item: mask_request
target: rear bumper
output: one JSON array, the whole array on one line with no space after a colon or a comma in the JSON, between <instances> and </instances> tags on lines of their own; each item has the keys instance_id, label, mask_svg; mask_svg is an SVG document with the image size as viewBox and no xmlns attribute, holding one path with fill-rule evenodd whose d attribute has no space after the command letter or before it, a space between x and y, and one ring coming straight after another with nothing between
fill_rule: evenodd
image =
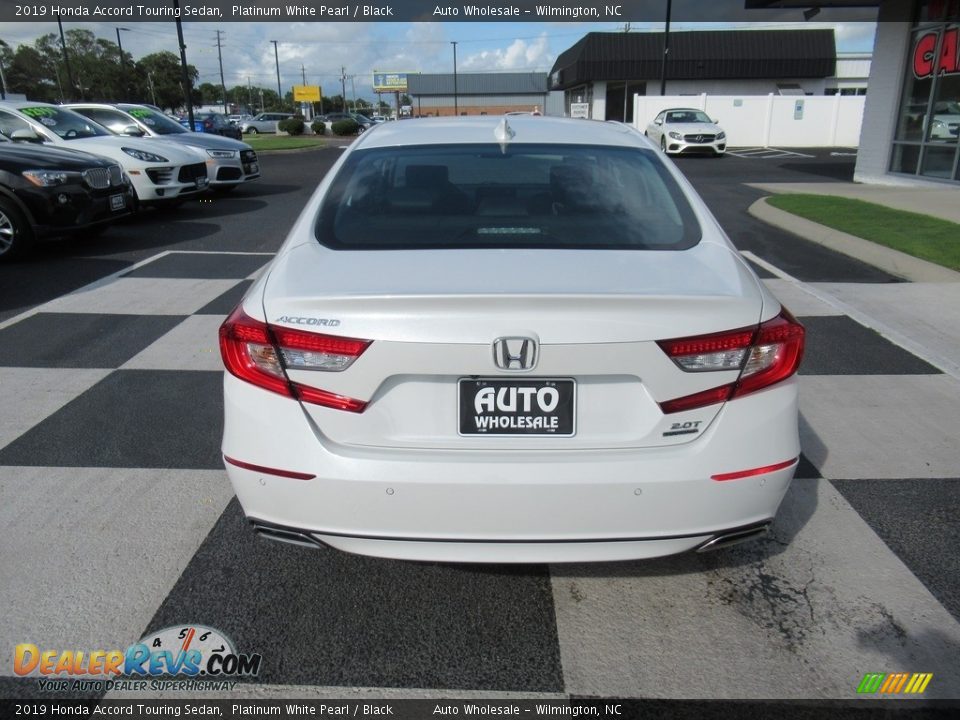
<instances>
[{"instance_id":1,"label":"rear bumper","mask_svg":"<svg viewBox=\"0 0 960 720\"><path fill-rule=\"evenodd\" d=\"M323 543L350 552L405 559L475 562L551 562L645 558L692 550L726 530L763 524L773 518L793 475L794 465L771 473L718 483L710 475L771 465L798 456L796 378L727 404L701 438L681 446L639 450L543 451L457 451L356 448L333 444L309 421L299 404L225 375L224 455L250 464L316 475L312 480L297 480L226 464L228 476L247 515L264 524L296 529Z\"/></svg>"}]
</instances>

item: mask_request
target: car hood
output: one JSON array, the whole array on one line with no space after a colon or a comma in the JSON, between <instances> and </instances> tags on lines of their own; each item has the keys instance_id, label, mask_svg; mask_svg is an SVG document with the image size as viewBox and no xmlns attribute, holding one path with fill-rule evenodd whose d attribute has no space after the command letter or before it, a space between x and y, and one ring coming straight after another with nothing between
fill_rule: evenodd
<instances>
[{"instance_id":1,"label":"car hood","mask_svg":"<svg viewBox=\"0 0 960 720\"><path fill-rule=\"evenodd\" d=\"M673 131L685 134L716 134L722 131L720 127L713 123L670 123L665 126L667 132Z\"/></svg>"},{"instance_id":2,"label":"car hood","mask_svg":"<svg viewBox=\"0 0 960 720\"><path fill-rule=\"evenodd\" d=\"M191 132L187 133L155 136L151 139L207 149L236 150L251 150L251 146L243 142L226 137L210 134Z\"/></svg>"},{"instance_id":3,"label":"car hood","mask_svg":"<svg viewBox=\"0 0 960 720\"><path fill-rule=\"evenodd\" d=\"M18 164L23 168L38 169L83 170L93 167L104 167L113 163L89 153L67 148L21 144L22 143L4 143L0 148L0 168L10 162Z\"/></svg>"},{"instance_id":4,"label":"car hood","mask_svg":"<svg viewBox=\"0 0 960 720\"><path fill-rule=\"evenodd\" d=\"M186 147L180 147L151 138L129 138L116 136L106 137L83 138L67 141L77 149L115 159L126 164L136 159L124 152L122 148L130 148L158 155L175 164L191 164L203 160L198 152Z\"/></svg>"}]
</instances>

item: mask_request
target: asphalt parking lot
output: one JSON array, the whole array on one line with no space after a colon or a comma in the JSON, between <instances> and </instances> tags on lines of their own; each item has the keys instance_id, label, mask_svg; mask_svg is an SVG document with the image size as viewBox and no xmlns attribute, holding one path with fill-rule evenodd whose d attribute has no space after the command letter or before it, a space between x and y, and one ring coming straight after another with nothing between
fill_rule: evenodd
<instances>
[{"instance_id":1,"label":"asphalt parking lot","mask_svg":"<svg viewBox=\"0 0 960 720\"><path fill-rule=\"evenodd\" d=\"M827 289L900 283L894 276L765 225L745 210L762 193L744 183L850 180L854 157L818 150L776 157L681 158L677 161L736 244L808 330L807 356L801 371L803 460L769 538L709 554L618 564L488 567L393 562L261 541L247 528L218 455L222 413L216 328L275 249L339 151L325 150L262 156L264 181L173 210L137 216L90 242L50 242L24 263L0 267L0 393L7 411L0 414L0 607L0 648L27 642L50 648L124 648L150 631L190 622L221 629L243 650L264 655L262 674L232 691L241 697L341 696L354 690L459 697L482 692L550 697L745 698L854 699L864 673L931 672L928 698L960 698L960 557L960 452L956 449L960 388L954 378L856 321L822 298ZM0 696L52 697L0 666Z\"/></svg>"}]
</instances>

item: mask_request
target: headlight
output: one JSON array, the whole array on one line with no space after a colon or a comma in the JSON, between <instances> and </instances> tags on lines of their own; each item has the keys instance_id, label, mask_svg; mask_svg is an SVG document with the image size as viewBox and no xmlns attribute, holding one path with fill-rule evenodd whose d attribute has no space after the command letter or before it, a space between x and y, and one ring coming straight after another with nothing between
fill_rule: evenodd
<instances>
[{"instance_id":1,"label":"headlight","mask_svg":"<svg viewBox=\"0 0 960 720\"><path fill-rule=\"evenodd\" d=\"M945 125L942 121L938 120L934 120L932 123L932 128L935 129L942 129L946 126Z\"/></svg>"},{"instance_id":2,"label":"headlight","mask_svg":"<svg viewBox=\"0 0 960 720\"><path fill-rule=\"evenodd\" d=\"M231 150L209 149L206 152L210 157L223 159L227 159L236 157L236 151Z\"/></svg>"},{"instance_id":3,"label":"headlight","mask_svg":"<svg viewBox=\"0 0 960 720\"><path fill-rule=\"evenodd\" d=\"M67 183L70 176L69 172L54 170L27 170L22 172L22 176L32 184L39 187L51 187Z\"/></svg>"},{"instance_id":4,"label":"headlight","mask_svg":"<svg viewBox=\"0 0 960 720\"><path fill-rule=\"evenodd\" d=\"M151 162L164 163L169 162L166 158L149 152L127 147L121 147L122 151L127 154L143 162Z\"/></svg>"},{"instance_id":5,"label":"headlight","mask_svg":"<svg viewBox=\"0 0 960 720\"><path fill-rule=\"evenodd\" d=\"M672 138L678 140L682 140L682 136L681 133L675 131L671 131L667 134Z\"/></svg>"},{"instance_id":6,"label":"headlight","mask_svg":"<svg viewBox=\"0 0 960 720\"><path fill-rule=\"evenodd\" d=\"M725 139L726 136L724 131L719 131L716 136L716 139L719 140Z\"/></svg>"}]
</instances>

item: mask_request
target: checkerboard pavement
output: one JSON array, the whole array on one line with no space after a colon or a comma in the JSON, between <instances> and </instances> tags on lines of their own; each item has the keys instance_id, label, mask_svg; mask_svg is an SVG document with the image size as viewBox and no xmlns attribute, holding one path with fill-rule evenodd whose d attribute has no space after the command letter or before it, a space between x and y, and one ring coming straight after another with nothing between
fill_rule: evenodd
<instances>
[{"instance_id":1,"label":"checkerboard pavement","mask_svg":"<svg viewBox=\"0 0 960 720\"><path fill-rule=\"evenodd\" d=\"M960 697L960 619L958 538L960 382L854 320L802 284L765 273L767 283L808 327L808 351L801 375L803 452L800 468L768 538L709 554L618 564L486 567L397 562L271 543L249 531L222 467L219 446L222 423L221 373L216 330L270 255L169 251L0 324L0 548L0 647L10 657L17 642L62 649L123 648L150 630L191 622L219 628L244 652L262 653L262 675L232 692L242 697L404 696L602 696L682 698L852 698L864 672L932 671L927 697ZM43 697L32 679L13 678L11 661L0 665L0 696Z\"/></svg>"}]
</instances>

